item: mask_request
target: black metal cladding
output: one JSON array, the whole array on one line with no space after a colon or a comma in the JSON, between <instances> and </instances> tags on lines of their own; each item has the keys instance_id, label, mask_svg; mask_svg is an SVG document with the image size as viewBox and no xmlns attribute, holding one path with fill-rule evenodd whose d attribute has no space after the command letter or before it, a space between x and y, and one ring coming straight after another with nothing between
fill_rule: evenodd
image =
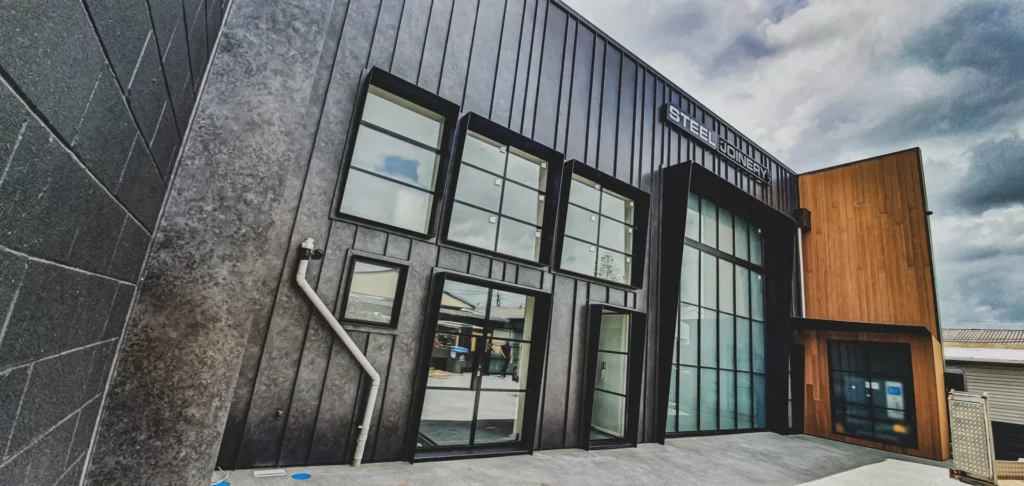
<instances>
[{"instance_id":1,"label":"black metal cladding","mask_svg":"<svg viewBox=\"0 0 1024 486\"><path fill-rule=\"evenodd\" d=\"M371 255L408 265L401 307L394 330L350 325L351 335L381 374L382 381L364 461L402 460L409 426L417 364L432 274L444 269L552 292L550 322L535 441L537 449L579 447L585 391L584 370L588 329L588 302L605 303L648 313L638 442L658 441L665 417L658 407L660 341L673 339L659 332L659 268L665 267L659 247L662 217L660 169L690 161L784 214L798 207L796 175L557 0L350 0L339 3L338 14L321 59L322 89L302 122L320 127L311 147L309 171L302 174L304 187L293 228L293 240L312 236L326 252L324 260L312 264L307 277L330 308L340 309L349 255ZM551 266L524 265L503 257L440 244L437 236L410 235L336 214L336 198L362 101L363 82L369 67L378 68L550 148L652 194L643 288L632 288L551 271ZM217 463L224 468L350 463L360 415L369 384L359 367L294 287L290 265L282 274L270 321L253 323ZM771 171L771 185L760 184L710 150L661 122L658 111L667 102L675 105ZM767 289L767 299L787 298L791 289ZM768 385L779 390L785 403L785 386ZM785 416L770 410L768 418Z\"/></svg>"}]
</instances>

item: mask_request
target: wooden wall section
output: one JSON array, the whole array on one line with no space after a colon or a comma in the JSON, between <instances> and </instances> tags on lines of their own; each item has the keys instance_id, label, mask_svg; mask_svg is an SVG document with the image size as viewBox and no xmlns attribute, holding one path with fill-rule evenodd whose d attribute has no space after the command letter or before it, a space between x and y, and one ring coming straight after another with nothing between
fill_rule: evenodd
<instances>
[{"instance_id":1,"label":"wooden wall section","mask_svg":"<svg viewBox=\"0 0 1024 486\"><path fill-rule=\"evenodd\" d=\"M941 345L935 337L926 335L808 331L796 331L795 342L804 346L805 352L804 397L804 433L816 436L899 453L939 460L947 460L950 456L948 418L944 384ZM911 349L918 449L910 449L847 436L834 433L832 427L830 385L828 370L828 343L829 339L853 341L910 343Z\"/></svg>"},{"instance_id":2,"label":"wooden wall section","mask_svg":"<svg viewBox=\"0 0 1024 486\"><path fill-rule=\"evenodd\" d=\"M912 149L803 175L798 178L801 207L811 210L811 230L803 235L806 317L830 320L925 326L937 337L937 316L920 150Z\"/></svg>"}]
</instances>

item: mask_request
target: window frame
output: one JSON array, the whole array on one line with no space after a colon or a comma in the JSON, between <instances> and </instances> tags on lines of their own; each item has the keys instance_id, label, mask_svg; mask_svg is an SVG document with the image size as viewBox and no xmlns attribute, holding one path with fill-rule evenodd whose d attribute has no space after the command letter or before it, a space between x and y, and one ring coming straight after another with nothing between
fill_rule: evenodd
<instances>
[{"instance_id":1,"label":"window frame","mask_svg":"<svg viewBox=\"0 0 1024 486\"><path fill-rule=\"evenodd\" d=\"M547 340L552 320L553 294L549 291L470 275L457 272L439 269L432 275L426 312L423 317L424 324L417 357L414 383L404 450L404 459L412 463L443 458L463 458L484 455L492 456L511 455L534 452L541 419L541 396L543 389L541 382L546 375L547 361L547 351L543 345ZM530 357L537 362L531 361L527 374L527 393L520 446L511 446L506 444L486 445L471 449L461 446L447 446L417 451L417 438L420 428L428 381L430 357L441 309L441 300L446 281L453 281L487 288L491 292L498 290L512 292L534 298L534 319L530 342L537 343L538 354Z\"/></svg>"},{"instance_id":2,"label":"window frame","mask_svg":"<svg viewBox=\"0 0 1024 486\"><path fill-rule=\"evenodd\" d=\"M558 222L556 234L558 237L552 267L556 272L601 284L638 290L643 288L650 212L650 193L603 172L576 159L572 159L564 163L558 202ZM623 283L562 268L562 260L564 244L570 192L574 174L600 185L604 189L629 199L634 202L632 255L631 271L627 282ZM620 254L624 254L619 251L588 242L600 249L604 249ZM599 213L597 218L609 217ZM577 241L583 241L578 238L568 237ZM600 229L597 240L600 241ZM610 217L614 221L621 222Z\"/></svg>"},{"instance_id":3,"label":"window frame","mask_svg":"<svg viewBox=\"0 0 1024 486\"><path fill-rule=\"evenodd\" d=\"M408 271L408 265L403 264L392 261L352 253L346 263L345 285L341 288L340 307L337 319L343 324L354 324L384 329L397 329L403 298ZM351 295L351 287L356 263L363 263L397 269L399 274L396 284L395 294L392 304L392 311L388 323L383 323L355 318L350 318L346 316L349 304L349 299Z\"/></svg>"},{"instance_id":4,"label":"window frame","mask_svg":"<svg viewBox=\"0 0 1024 486\"><path fill-rule=\"evenodd\" d=\"M913 352L910 343L904 342L869 341L857 341L846 339L828 339L826 343L827 357L827 390L829 394L829 416L831 424L830 430L835 435L908 449L917 449L919 445L918 436L919 430L917 420L915 386L913 372ZM868 408L870 412L867 418L872 423L872 435L868 437L838 431L836 427L836 414L837 402L832 392L833 372L848 373L862 373L867 376L869 381L875 381L874 376L889 377L899 377L907 379L904 389L905 407L902 411L908 418L902 422L912 425L913 429L912 439L907 443L902 443L879 439L875 433L874 423L878 420L875 416L876 410L892 410L886 407L877 407L873 400L868 404L853 404ZM908 368L897 373L879 374L872 373L869 365L863 372L838 369L833 366L833 343L863 349L869 357L873 347L902 348L906 351L906 355ZM847 400L843 400L839 403L848 404Z\"/></svg>"},{"instance_id":5,"label":"window frame","mask_svg":"<svg viewBox=\"0 0 1024 486\"><path fill-rule=\"evenodd\" d=\"M351 221L364 225L421 239L430 239L436 236L439 216L446 187L448 167L452 148L452 141L456 128L460 107L456 104L400 78L378 67L372 67L364 72L348 133L341 169L329 218L336 220ZM421 232L360 216L342 212L341 207L352 164L359 132L363 127L363 113L367 97L371 86L380 89L438 115L443 118L439 148L430 150L438 155L435 181L432 190L432 201L427 220L427 232ZM407 143L419 148L425 148L424 144L380 126L380 130L369 129ZM390 181L402 186L401 182Z\"/></svg>"},{"instance_id":6,"label":"window frame","mask_svg":"<svg viewBox=\"0 0 1024 486\"><path fill-rule=\"evenodd\" d=\"M444 207L439 239L445 245L467 251L484 253L498 258L536 267L549 267L558 210L564 155L559 152L473 112L469 112L459 121L455 136L456 144L451 156L448 189L444 199ZM543 220L540 226L541 234L541 245L537 261L531 260L449 239L449 234L459 178L466 138L471 131L494 142L510 147L539 159L548 164L544 196ZM459 202L467 206L520 222L518 219L501 213L501 205L497 213L470 204ZM504 181L502 188L509 183L523 185L502 176ZM495 234L495 248L499 239L498 227Z\"/></svg>"},{"instance_id":7,"label":"window frame","mask_svg":"<svg viewBox=\"0 0 1024 486\"><path fill-rule=\"evenodd\" d=\"M714 199L691 187L684 198L687 202L690 195L698 197L696 212L698 228L697 235L682 234L681 253L689 249L697 254L697 299L693 302L683 302L681 287L676 304L676 326L680 326L682 306L688 306L697 310L697 335L695 364L681 363L682 353L678 341L678 330L673 338L669 372L670 380L673 367L678 370L675 385L677 397L682 393L680 373L684 367L696 371L697 404L696 429L691 431L681 431L677 420L675 431L665 431L665 437L683 437L767 431L768 396L767 392L769 368L769 337L767 280L768 270L765 265L763 231L761 235L761 264L752 263L749 228L761 228L742 209L721 199ZM720 219L723 209L731 214L734 231L736 219L741 219L747 224L748 253L745 259L735 254L735 230L731 242L732 254L720 249ZM714 371L716 378L716 408L714 429L701 428L701 390L703 370ZM721 379L723 372L733 373L733 397L734 412L732 428L722 428L721 399ZM701 342L705 310L714 314L715 364L704 364ZM739 377L742 372L750 376L751 427L740 428L739 389ZM722 315L732 317L732 348L733 360L731 368L722 367ZM715 293L713 308L706 305L703 294L705 255L714 259ZM722 261L733 267L733 279L731 287L733 307L730 311L722 310L721 267ZM740 370L738 366L739 349L737 335L741 318L747 323L749 370ZM705 201L714 205L714 223L711 230L715 235L716 241L714 247L704 242L703 205ZM747 294L747 316L738 313L737 269L748 271ZM759 375L765 383L765 426L758 427L756 404L757 388L756 379ZM755 323L762 325L762 344L765 357L762 371L755 371L755 346L754 331ZM762 314L760 320L753 317L755 274L761 276L761 298ZM680 278L684 274L680 264Z\"/></svg>"}]
</instances>

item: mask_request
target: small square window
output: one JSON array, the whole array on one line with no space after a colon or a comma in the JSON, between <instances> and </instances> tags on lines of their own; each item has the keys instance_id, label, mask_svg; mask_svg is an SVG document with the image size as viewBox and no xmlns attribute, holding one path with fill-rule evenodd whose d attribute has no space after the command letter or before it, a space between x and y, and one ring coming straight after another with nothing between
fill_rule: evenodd
<instances>
[{"instance_id":1,"label":"small square window","mask_svg":"<svg viewBox=\"0 0 1024 486\"><path fill-rule=\"evenodd\" d=\"M393 264L359 258L354 258L351 263L348 284L344 298L345 302L342 317L345 321L367 324L396 327L405 279L405 267Z\"/></svg>"},{"instance_id":2,"label":"small square window","mask_svg":"<svg viewBox=\"0 0 1024 486\"><path fill-rule=\"evenodd\" d=\"M560 226L561 245L556 259L560 270L635 287L641 287L649 194L633 186L585 165L578 161L570 161L566 165L563 181Z\"/></svg>"},{"instance_id":3,"label":"small square window","mask_svg":"<svg viewBox=\"0 0 1024 486\"><path fill-rule=\"evenodd\" d=\"M455 161L454 190L450 201L445 241L475 248L529 262L546 264L550 250L550 227L553 226L554 208L549 209L546 196L554 190L557 179L549 177L549 171L560 169L563 155L471 112L464 118L460 132L460 150Z\"/></svg>"}]
</instances>

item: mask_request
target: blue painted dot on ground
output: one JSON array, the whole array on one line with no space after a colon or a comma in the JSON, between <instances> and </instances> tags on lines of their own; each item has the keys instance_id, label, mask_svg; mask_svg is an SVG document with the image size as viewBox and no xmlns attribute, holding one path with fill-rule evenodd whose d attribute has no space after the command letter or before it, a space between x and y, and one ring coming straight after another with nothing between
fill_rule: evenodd
<instances>
[{"instance_id":1,"label":"blue painted dot on ground","mask_svg":"<svg viewBox=\"0 0 1024 486\"><path fill-rule=\"evenodd\" d=\"M226 481L221 481L223 482L217 483L214 485L212 486L230 486L230 483Z\"/></svg>"},{"instance_id":2,"label":"blue painted dot on ground","mask_svg":"<svg viewBox=\"0 0 1024 486\"><path fill-rule=\"evenodd\" d=\"M293 474L292 478L298 480L303 480L310 479L311 475L307 473L301 473L297 474Z\"/></svg>"}]
</instances>

